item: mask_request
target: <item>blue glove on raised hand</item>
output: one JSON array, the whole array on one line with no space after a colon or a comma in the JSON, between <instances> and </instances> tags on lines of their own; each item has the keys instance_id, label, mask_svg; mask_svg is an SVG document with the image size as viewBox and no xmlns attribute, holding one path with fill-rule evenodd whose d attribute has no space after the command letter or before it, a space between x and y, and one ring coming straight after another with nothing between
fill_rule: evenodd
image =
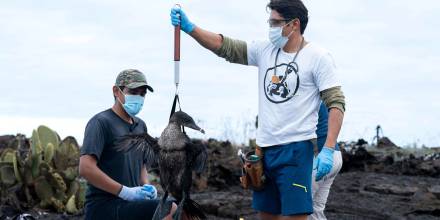
<instances>
[{"instance_id":1,"label":"blue glove on raised hand","mask_svg":"<svg viewBox=\"0 0 440 220\"><path fill-rule=\"evenodd\" d=\"M195 26L192 22L190 22L188 18L181 8L179 7L173 7L171 10L170 17L171 15L171 21L172 25L176 26L180 24L182 30L187 33L191 33L194 30Z\"/></svg>"},{"instance_id":2,"label":"blue glove on raised hand","mask_svg":"<svg viewBox=\"0 0 440 220\"><path fill-rule=\"evenodd\" d=\"M157 190L155 186L153 185L148 184L144 184L142 187L142 190L147 193L149 199L156 199L157 197Z\"/></svg>"},{"instance_id":3,"label":"blue glove on raised hand","mask_svg":"<svg viewBox=\"0 0 440 220\"><path fill-rule=\"evenodd\" d=\"M123 199L129 201L137 201L146 200L150 199L150 194L147 192L143 190L143 186L134 187L130 187L122 186L122 188L118 196Z\"/></svg>"},{"instance_id":4,"label":"blue glove on raised hand","mask_svg":"<svg viewBox=\"0 0 440 220\"><path fill-rule=\"evenodd\" d=\"M320 180L326 175L330 172L333 166L333 156L334 148L324 147L323 148L316 158L316 167L317 171L315 180L318 181Z\"/></svg>"}]
</instances>

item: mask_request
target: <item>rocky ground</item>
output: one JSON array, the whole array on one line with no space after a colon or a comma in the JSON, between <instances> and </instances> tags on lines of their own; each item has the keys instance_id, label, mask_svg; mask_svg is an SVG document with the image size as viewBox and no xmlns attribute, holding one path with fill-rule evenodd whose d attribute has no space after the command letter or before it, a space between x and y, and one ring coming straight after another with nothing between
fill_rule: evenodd
<instances>
[{"instance_id":1,"label":"rocky ground","mask_svg":"<svg viewBox=\"0 0 440 220\"><path fill-rule=\"evenodd\" d=\"M328 219L427 219L440 219L440 182L438 178L426 177L404 176L353 171L355 172L342 173L336 178L329 197L326 212ZM213 215L211 219L237 219L242 216L245 219L258 219L256 213L250 208L251 200L251 193L244 191L237 187L234 187L227 191L205 192L194 195L195 199L200 202L207 212Z\"/></svg>"},{"instance_id":2,"label":"rocky ground","mask_svg":"<svg viewBox=\"0 0 440 220\"><path fill-rule=\"evenodd\" d=\"M379 219L440 219L440 182L438 178L415 176L396 175L354 171L339 174L336 179L329 196L326 212L328 219ZM217 220L236 219L242 218L247 219L258 219L255 211L250 208L251 204L251 192L243 190L239 187L235 186L227 189L219 190L210 190L193 194L193 198L200 203L203 208L209 215L209 219ZM71 216L55 214L40 214L39 219L81 219L82 215L76 216ZM31 212L35 217L37 212Z\"/></svg>"},{"instance_id":3,"label":"rocky ground","mask_svg":"<svg viewBox=\"0 0 440 220\"><path fill-rule=\"evenodd\" d=\"M395 146L374 148L362 142L341 144L345 148L343 152L344 166L334 183L329 196L326 212L328 219L440 219L440 155L437 149L430 149L423 153L411 153ZM228 142L218 142L210 139L206 144L210 153L207 170L200 176L195 177L193 199L199 202L205 211L209 215L209 219L219 220L226 219L258 219L256 212L251 209L251 191L240 189L238 178L240 174L240 163L236 155L236 149ZM82 219L82 215L72 216L43 212L35 210L24 211L39 219ZM0 219L7 219L15 214L6 204L0 208Z\"/></svg>"}]
</instances>

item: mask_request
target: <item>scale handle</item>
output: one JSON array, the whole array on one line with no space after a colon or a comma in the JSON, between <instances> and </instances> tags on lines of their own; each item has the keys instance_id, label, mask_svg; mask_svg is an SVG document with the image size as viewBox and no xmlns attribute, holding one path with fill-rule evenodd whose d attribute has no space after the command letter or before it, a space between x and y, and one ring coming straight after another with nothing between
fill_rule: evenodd
<instances>
[{"instance_id":1,"label":"scale handle","mask_svg":"<svg viewBox=\"0 0 440 220\"><path fill-rule=\"evenodd\" d=\"M181 37L180 36L181 32L181 28L180 25L176 25L174 29L174 81L177 87L178 83L179 85L180 77L180 41ZM180 7L180 5L176 4L175 7ZM180 19L180 15L179 13L179 17Z\"/></svg>"}]
</instances>

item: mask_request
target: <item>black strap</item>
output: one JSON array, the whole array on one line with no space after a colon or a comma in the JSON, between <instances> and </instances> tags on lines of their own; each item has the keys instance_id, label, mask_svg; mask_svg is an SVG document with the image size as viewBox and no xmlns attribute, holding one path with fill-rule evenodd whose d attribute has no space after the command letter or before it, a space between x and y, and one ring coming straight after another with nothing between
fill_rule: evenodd
<instances>
[{"instance_id":1,"label":"black strap","mask_svg":"<svg viewBox=\"0 0 440 220\"><path fill-rule=\"evenodd\" d=\"M304 43L305 43L304 37L303 37L301 42L300 47L296 53L292 61L291 62L291 63L295 63L296 59L298 55L301 51L305 45ZM279 48L277 52L275 60L275 64L274 75L276 75L277 65L278 57L280 52L282 48Z\"/></svg>"},{"instance_id":2,"label":"black strap","mask_svg":"<svg viewBox=\"0 0 440 220\"><path fill-rule=\"evenodd\" d=\"M170 119L175 112L176 112L176 107L178 102L179 110L180 112L181 110L181 106L178 94L175 95L175 96L171 110L170 117ZM183 133L185 133L185 130L183 126L181 126Z\"/></svg>"},{"instance_id":3,"label":"black strap","mask_svg":"<svg viewBox=\"0 0 440 220\"><path fill-rule=\"evenodd\" d=\"M170 115L170 119L171 117L175 112L176 108L176 105L178 102L179 106L179 110L181 110L179 97L178 94L176 94L174 99Z\"/></svg>"}]
</instances>

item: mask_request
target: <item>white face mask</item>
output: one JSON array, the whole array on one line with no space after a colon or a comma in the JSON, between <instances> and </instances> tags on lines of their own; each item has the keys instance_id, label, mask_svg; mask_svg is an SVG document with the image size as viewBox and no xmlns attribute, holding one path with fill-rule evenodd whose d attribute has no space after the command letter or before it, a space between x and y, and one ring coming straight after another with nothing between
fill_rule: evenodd
<instances>
[{"instance_id":1,"label":"white face mask","mask_svg":"<svg viewBox=\"0 0 440 220\"><path fill-rule=\"evenodd\" d=\"M272 44L277 48L283 48L287 43L289 39L289 38L294 31L290 32L288 36L282 36L282 31L284 27L290 23L291 22L279 27L270 27L269 34L269 38Z\"/></svg>"}]
</instances>

